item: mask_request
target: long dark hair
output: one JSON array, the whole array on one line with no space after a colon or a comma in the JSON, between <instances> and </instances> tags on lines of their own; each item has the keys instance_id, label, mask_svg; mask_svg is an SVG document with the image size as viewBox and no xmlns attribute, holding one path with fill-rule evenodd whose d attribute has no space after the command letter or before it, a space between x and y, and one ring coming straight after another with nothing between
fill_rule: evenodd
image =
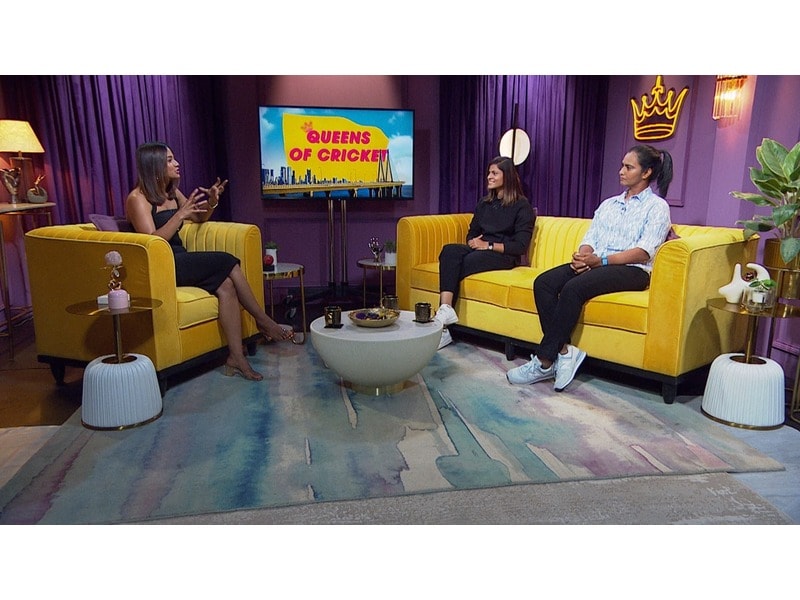
<instances>
[{"instance_id":1,"label":"long dark hair","mask_svg":"<svg viewBox=\"0 0 800 600\"><path fill-rule=\"evenodd\" d=\"M161 206L167 199L175 197L175 183L167 178L167 160L168 146L161 142L148 142L137 147L136 158L138 177L137 185L145 197L152 204Z\"/></svg>"},{"instance_id":2,"label":"long dark hair","mask_svg":"<svg viewBox=\"0 0 800 600\"><path fill-rule=\"evenodd\" d=\"M512 204L518 200L524 198L524 194L519 176L513 161L507 157L498 156L491 160L487 168L487 172L492 165L496 165L503 173L503 195L501 202L504 206ZM484 201L492 201L497 199L497 190L492 190L484 197Z\"/></svg>"},{"instance_id":3,"label":"long dark hair","mask_svg":"<svg viewBox=\"0 0 800 600\"><path fill-rule=\"evenodd\" d=\"M655 181L658 191L659 196L666 198L669 186L673 178L673 163L671 155L665 150L661 150L649 145L638 145L631 148L629 152L636 153L639 164L644 172L648 169L652 170L649 181Z\"/></svg>"}]
</instances>

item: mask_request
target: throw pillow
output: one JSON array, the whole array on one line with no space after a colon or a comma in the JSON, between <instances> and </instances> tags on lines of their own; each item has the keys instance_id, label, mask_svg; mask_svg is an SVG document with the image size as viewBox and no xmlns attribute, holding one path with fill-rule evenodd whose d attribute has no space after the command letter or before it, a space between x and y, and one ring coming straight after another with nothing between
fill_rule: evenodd
<instances>
[{"instance_id":1,"label":"throw pillow","mask_svg":"<svg viewBox=\"0 0 800 600\"><path fill-rule=\"evenodd\" d=\"M88 215L90 220L99 231L133 232L135 232L131 224L125 218L96 214Z\"/></svg>"}]
</instances>

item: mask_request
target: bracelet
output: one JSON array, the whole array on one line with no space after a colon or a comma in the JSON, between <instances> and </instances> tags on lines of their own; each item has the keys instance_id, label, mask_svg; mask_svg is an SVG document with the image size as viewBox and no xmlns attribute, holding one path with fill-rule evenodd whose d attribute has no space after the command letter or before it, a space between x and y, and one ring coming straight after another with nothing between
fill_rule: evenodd
<instances>
[{"instance_id":1,"label":"bracelet","mask_svg":"<svg viewBox=\"0 0 800 600\"><path fill-rule=\"evenodd\" d=\"M608 264L608 259L606 255L604 253L601 257L601 265L603 266L607 266Z\"/></svg>"},{"instance_id":2,"label":"bracelet","mask_svg":"<svg viewBox=\"0 0 800 600\"><path fill-rule=\"evenodd\" d=\"M214 209L218 206L219 202L217 199L217 203L213 205L209 202L208 203L209 208Z\"/></svg>"},{"instance_id":3,"label":"bracelet","mask_svg":"<svg viewBox=\"0 0 800 600\"><path fill-rule=\"evenodd\" d=\"M493 251L494 246L494 242L489 242L488 245L488 249L489 251Z\"/></svg>"}]
</instances>

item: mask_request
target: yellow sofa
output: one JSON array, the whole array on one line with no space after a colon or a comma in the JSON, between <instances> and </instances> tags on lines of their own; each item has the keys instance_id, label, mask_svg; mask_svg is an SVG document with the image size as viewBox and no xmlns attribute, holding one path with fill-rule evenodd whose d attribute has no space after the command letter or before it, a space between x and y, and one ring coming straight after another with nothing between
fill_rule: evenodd
<instances>
[{"instance_id":1,"label":"yellow sofa","mask_svg":"<svg viewBox=\"0 0 800 600\"><path fill-rule=\"evenodd\" d=\"M161 306L151 311L127 315L121 318L123 351L147 355L154 363L163 392L167 386L167 378L181 371L213 359L227 344L218 320L218 302L216 297L197 287L176 287L173 255L168 243L158 236L127 232L98 231L93 224L43 226L28 232L25 239L37 353L40 362L49 363L57 383L63 383L66 365L84 366L96 356L114 353L114 339L111 318L99 316L91 317L68 313L67 306L91 300L106 293L110 274L105 267L105 254L112 250L118 251L123 258L122 285L131 296L161 300ZM260 231L256 225L210 221L200 224L186 222L179 233L189 251L217 250L226 251L240 258L242 269L260 304L264 306L263 269ZM242 310L243 338L251 354L255 352L259 335L253 318Z\"/></svg>"},{"instance_id":2,"label":"yellow sofa","mask_svg":"<svg viewBox=\"0 0 800 600\"><path fill-rule=\"evenodd\" d=\"M657 252L649 290L639 292L625 292L602 295L587 303L571 341L589 354L588 362L661 382L664 402L673 403L679 384L693 374L699 374L721 353L741 350L745 337L745 320L726 312L707 308L706 300L720 296L717 289L730 281L736 263L745 264L755 259L757 237L744 241L742 229L688 225L673 225L679 239L667 241ZM456 306L459 322L453 329L457 334L460 329L504 342L507 359L513 359L518 348L536 346L542 336L532 292L533 280L539 272L569 261L589 226L590 219L538 216L526 266L472 275L462 281ZM436 308L439 295L438 254L445 243L464 243L472 214L450 214L403 217L397 224L398 252L396 278L397 293L401 308L411 309L416 302L429 302Z\"/></svg>"}]
</instances>

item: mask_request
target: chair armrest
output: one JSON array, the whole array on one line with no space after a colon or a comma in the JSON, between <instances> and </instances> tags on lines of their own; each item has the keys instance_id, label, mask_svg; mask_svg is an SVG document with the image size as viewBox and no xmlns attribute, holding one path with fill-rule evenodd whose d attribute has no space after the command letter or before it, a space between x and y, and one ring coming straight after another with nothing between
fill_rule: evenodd
<instances>
[{"instance_id":1,"label":"chair armrest","mask_svg":"<svg viewBox=\"0 0 800 600\"><path fill-rule=\"evenodd\" d=\"M672 374L686 372L709 363L720 353L730 351L741 343L743 330L731 316L707 309L707 300L720 296L718 289L730 281L735 264L751 262L755 258L758 241L757 235L745 242L742 229L714 228L706 233L695 234L666 242L659 249L654 262L649 293L648 329L643 368L661 373Z\"/></svg>"},{"instance_id":2,"label":"chair armrest","mask_svg":"<svg viewBox=\"0 0 800 600\"><path fill-rule=\"evenodd\" d=\"M449 243L465 243L467 234L472 217L471 213L460 214L407 216L400 219L397 226L397 244L398 250L396 274L396 288L400 306L409 307L411 272L415 265L436 262L443 246Z\"/></svg>"},{"instance_id":3,"label":"chair armrest","mask_svg":"<svg viewBox=\"0 0 800 600\"><path fill-rule=\"evenodd\" d=\"M67 313L66 308L70 305L91 300L108 292L109 272L105 267L105 255L112 250L118 251L123 259L122 286L132 296L152 298L161 301L162 305L151 313L154 329L175 330L178 321L174 261L169 244L158 236L126 232L98 232L93 225L58 225L34 229L24 235L37 349L39 354L89 361L108 348L108 339L103 336L92 336L89 318Z\"/></svg>"}]
</instances>

